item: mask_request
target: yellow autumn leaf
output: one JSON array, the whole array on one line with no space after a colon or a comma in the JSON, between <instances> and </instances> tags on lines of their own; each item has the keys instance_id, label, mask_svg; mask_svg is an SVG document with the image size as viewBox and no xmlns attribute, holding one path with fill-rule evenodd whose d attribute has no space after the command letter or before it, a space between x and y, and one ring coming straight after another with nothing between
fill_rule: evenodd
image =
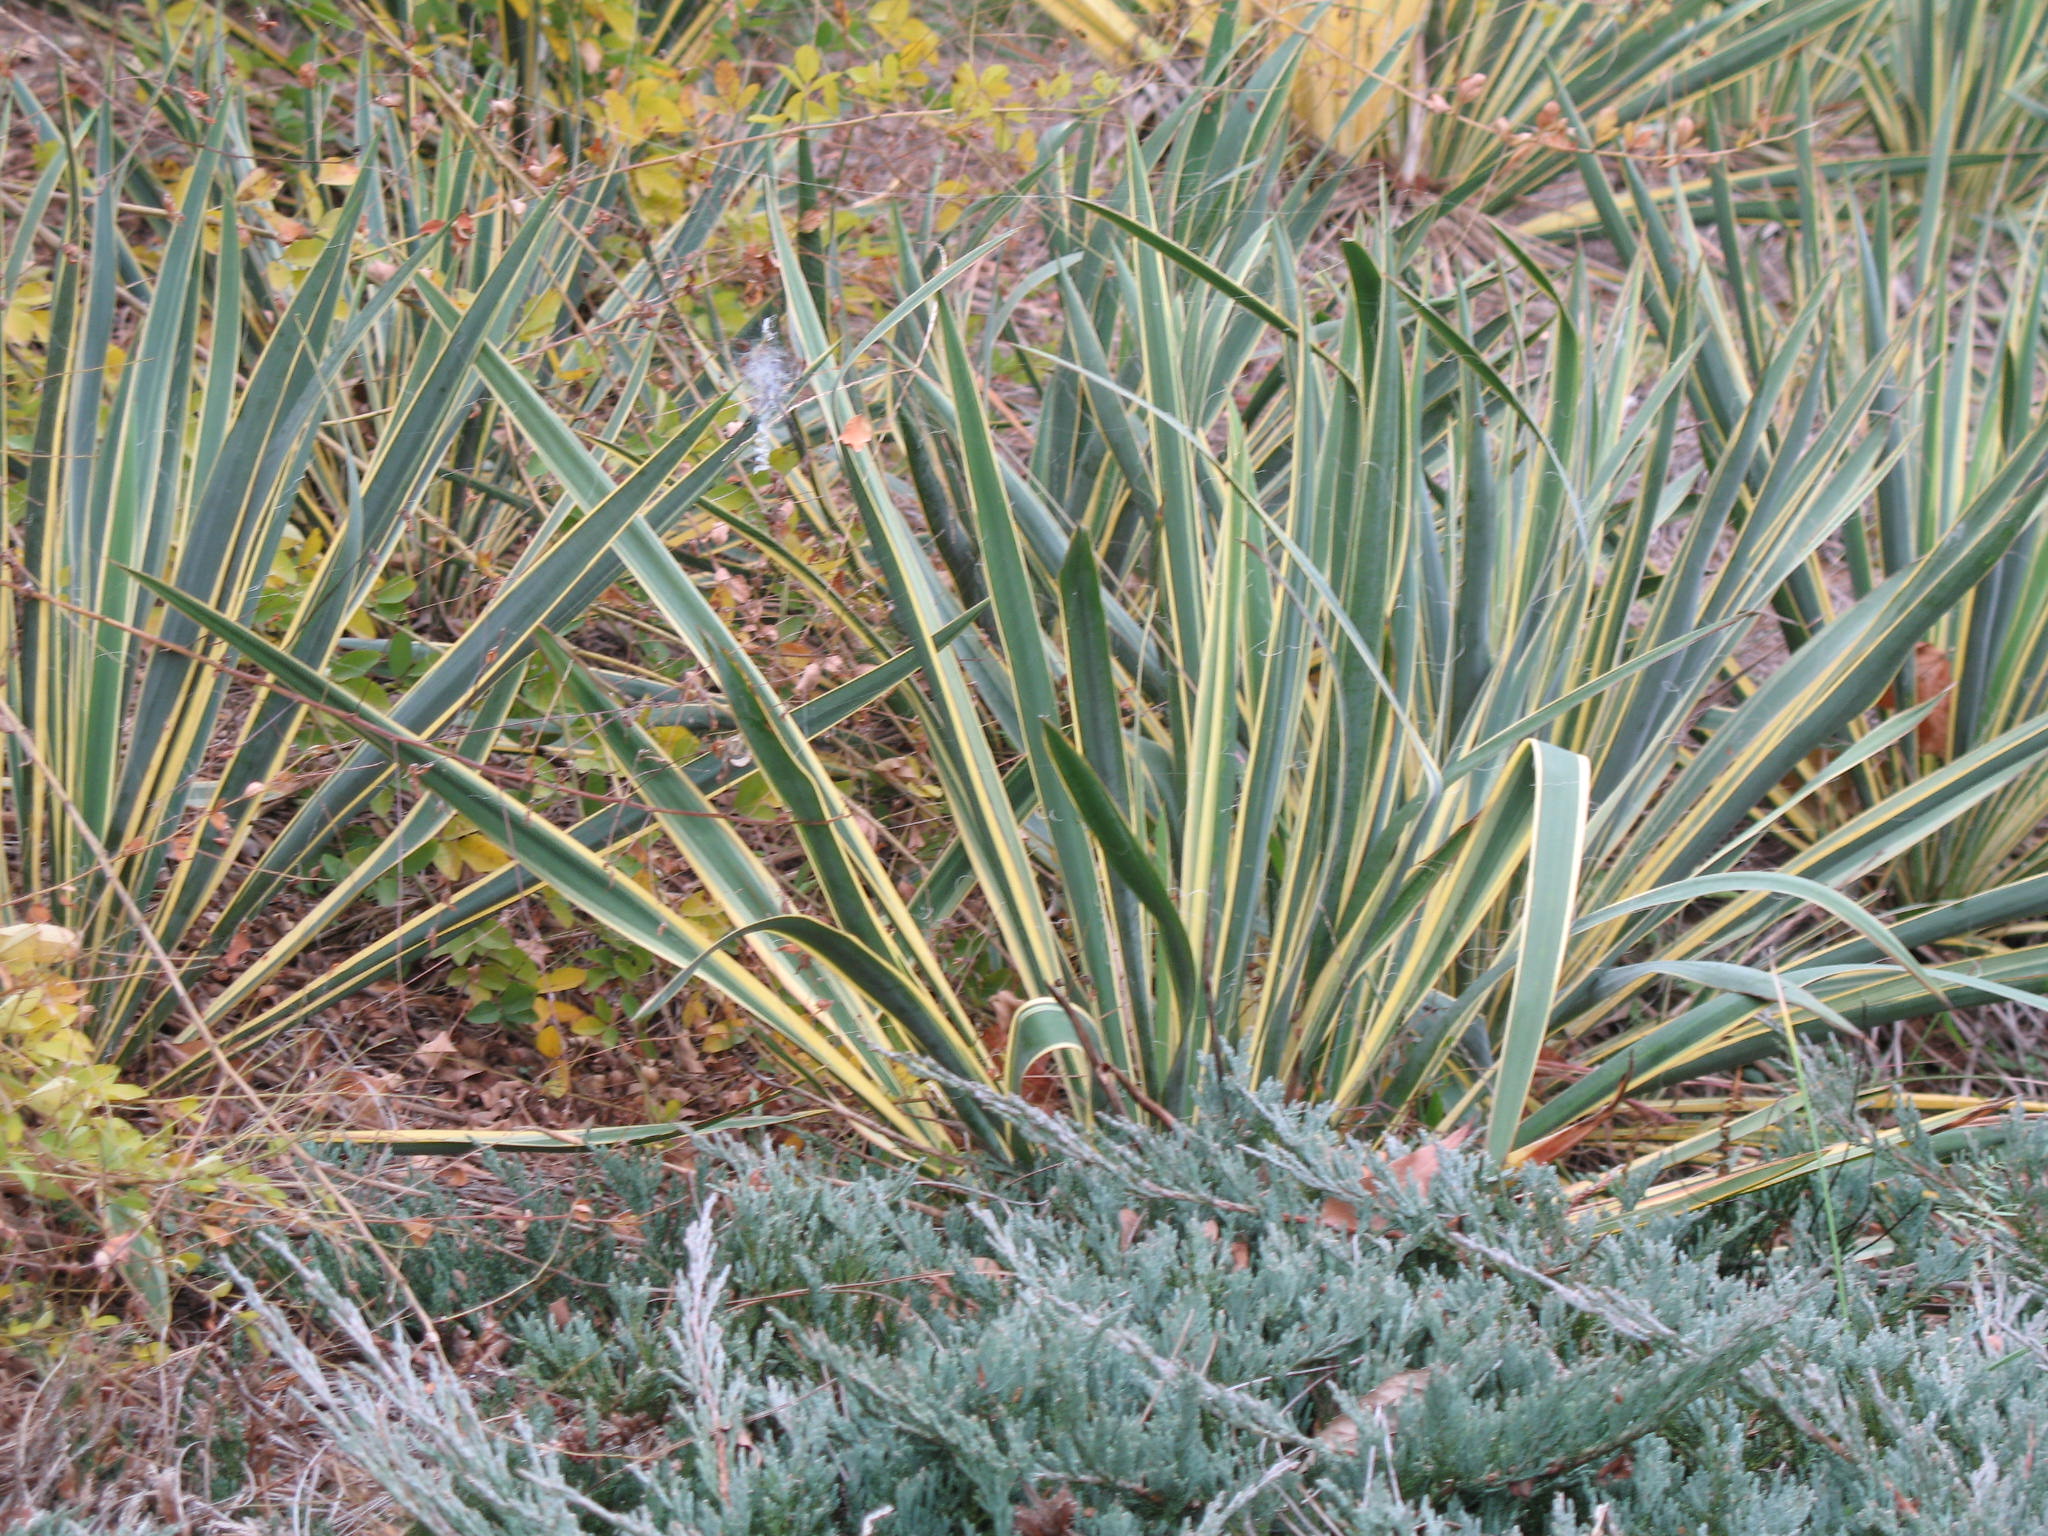
<instances>
[{"instance_id":1,"label":"yellow autumn leaf","mask_svg":"<svg viewBox=\"0 0 2048 1536\"><path fill-rule=\"evenodd\" d=\"M696 735L683 726L668 725L649 727L649 734L678 762L686 761L700 754L703 748Z\"/></svg>"},{"instance_id":2,"label":"yellow autumn leaf","mask_svg":"<svg viewBox=\"0 0 2048 1536\"><path fill-rule=\"evenodd\" d=\"M568 966L553 969L542 975L534 985L538 992L547 993L577 989L584 985L588 976L587 970L580 967Z\"/></svg>"},{"instance_id":3,"label":"yellow autumn leaf","mask_svg":"<svg viewBox=\"0 0 2048 1536\"><path fill-rule=\"evenodd\" d=\"M713 936L721 936L730 931L733 925L722 905L709 893L700 889L683 898L677 905L677 912Z\"/></svg>"},{"instance_id":4,"label":"yellow autumn leaf","mask_svg":"<svg viewBox=\"0 0 2048 1536\"><path fill-rule=\"evenodd\" d=\"M361 174L360 166L351 161L335 160L322 161L316 178L321 186L348 187L353 185Z\"/></svg>"},{"instance_id":5,"label":"yellow autumn leaf","mask_svg":"<svg viewBox=\"0 0 2048 1536\"><path fill-rule=\"evenodd\" d=\"M562 296L559 290L551 289L536 299L528 309L515 334L518 340L529 343L540 340L553 330L562 307Z\"/></svg>"},{"instance_id":6,"label":"yellow autumn leaf","mask_svg":"<svg viewBox=\"0 0 2048 1536\"><path fill-rule=\"evenodd\" d=\"M629 145L636 145L658 135L673 135L681 132L687 123L676 88L644 75L622 89L607 91L600 100L600 110L607 126L613 134Z\"/></svg>"},{"instance_id":7,"label":"yellow autumn leaf","mask_svg":"<svg viewBox=\"0 0 2048 1536\"><path fill-rule=\"evenodd\" d=\"M77 958L81 949L79 935L69 928L47 923L0 924L0 966L12 970L38 970L62 964Z\"/></svg>"},{"instance_id":8,"label":"yellow autumn leaf","mask_svg":"<svg viewBox=\"0 0 2048 1536\"><path fill-rule=\"evenodd\" d=\"M672 224L681 218L686 208L686 189L682 177L672 164L660 164L633 170L629 178L635 199L642 216L650 225L658 227Z\"/></svg>"},{"instance_id":9,"label":"yellow autumn leaf","mask_svg":"<svg viewBox=\"0 0 2048 1536\"><path fill-rule=\"evenodd\" d=\"M283 182L274 172L259 168L245 176L237 187L235 198L238 203L251 203L272 201L283 186Z\"/></svg>"},{"instance_id":10,"label":"yellow autumn leaf","mask_svg":"<svg viewBox=\"0 0 2048 1536\"><path fill-rule=\"evenodd\" d=\"M601 18L610 29L624 42L630 45L636 40L638 29L638 18L635 8L618 0L586 0L589 12Z\"/></svg>"},{"instance_id":11,"label":"yellow autumn leaf","mask_svg":"<svg viewBox=\"0 0 2048 1536\"><path fill-rule=\"evenodd\" d=\"M714 91L713 102L720 110L735 116L744 113L759 94L761 87L756 83L744 81L731 61L721 60L714 66L713 77Z\"/></svg>"},{"instance_id":12,"label":"yellow autumn leaf","mask_svg":"<svg viewBox=\"0 0 2048 1536\"><path fill-rule=\"evenodd\" d=\"M696 1047L702 1054L716 1054L731 1048L741 1039L739 1028L735 1021L722 1017L706 1025L694 1041Z\"/></svg>"},{"instance_id":13,"label":"yellow autumn leaf","mask_svg":"<svg viewBox=\"0 0 2048 1536\"><path fill-rule=\"evenodd\" d=\"M550 1022L541 1026L535 1033L535 1046L542 1056L552 1061L561 1058L565 1049L565 1038L560 1028Z\"/></svg>"},{"instance_id":14,"label":"yellow autumn leaf","mask_svg":"<svg viewBox=\"0 0 2048 1536\"><path fill-rule=\"evenodd\" d=\"M18 346L45 343L50 332L49 302L50 292L47 282L29 281L20 284L6 306L0 325L5 341Z\"/></svg>"},{"instance_id":15,"label":"yellow autumn leaf","mask_svg":"<svg viewBox=\"0 0 2048 1536\"><path fill-rule=\"evenodd\" d=\"M459 881L463 875L464 863L460 849L452 841L444 840L433 845L431 861L436 871L444 879L451 882Z\"/></svg>"},{"instance_id":16,"label":"yellow autumn leaf","mask_svg":"<svg viewBox=\"0 0 2048 1536\"><path fill-rule=\"evenodd\" d=\"M457 840L457 845L464 863L478 875L489 875L512 864L512 860L498 845L480 834L471 833Z\"/></svg>"}]
</instances>

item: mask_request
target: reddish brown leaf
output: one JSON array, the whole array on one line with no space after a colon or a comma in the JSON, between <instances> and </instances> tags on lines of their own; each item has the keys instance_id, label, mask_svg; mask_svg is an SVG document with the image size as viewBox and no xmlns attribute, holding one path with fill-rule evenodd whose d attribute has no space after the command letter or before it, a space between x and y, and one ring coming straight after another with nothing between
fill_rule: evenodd
<instances>
[{"instance_id":1,"label":"reddish brown leaf","mask_svg":"<svg viewBox=\"0 0 2048 1536\"><path fill-rule=\"evenodd\" d=\"M1442 1151L1457 1149L1472 1134L1473 1126L1465 1125L1438 1141L1426 1143L1389 1164L1389 1170L1397 1182L1410 1190L1419 1198L1427 1198L1431 1184L1440 1169Z\"/></svg>"},{"instance_id":2,"label":"reddish brown leaf","mask_svg":"<svg viewBox=\"0 0 2048 1536\"><path fill-rule=\"evenodd\" d=\"M1389 1163L1389 1171L1397 1183L1411 1190L1419 1198L1426 1198L1431 1184L1440 1167L1440 1153L1436 1143L1426 1143L1413 1151Z\"/></svg>"},{"instance_id":3,"label":"reddish brown leaf","mask_svg":"<svg viewBox=\"0 0 2048 1536\"><path fill-rule=\"evenodd\" d=\"M1442 1151L1458 1148L1473 1133L1470 1125L1458 1129L1438 1141L1427 1143L1389 1163L1388 1170L1397 1185L1425 1199L1440 1168ZM1330 1196L1323 1202L1320 1218L1322 1224L1345 1234L1355 1233L1360 1227L1358 1210L1351 1202ZM1369 1170L1362 1175L1361 1184L1368 1197L1382 1193L1376 1176ZM1375 1216L1368 1222L1373 1231L1386 1230L1386 1218Z\"/></svg>"},{"instance_id":4,"label":"reddish brown leaf","mask_svg":"<svg viewBox=\"0 0 2048 1536\"><path fill-rule=\"evenodd\" d=\"M1336 1197L1327 1197L1322 1204L1320 1218L1322 1224L1346 1235L1356 1234L1359 1227L1358 1211L1355 1205Z\"/></svg>"},{"instance_id":5,"label":"reddish brown leaf","mask_svg":"<svg viewBox=\"0 0 2048 1536\"><path fill-rule=\"evenodd\" d=\"M1605 1113L1588 1116L1542 1138L1520 1150L1514 1159L1517 1163L1548 1164L1573 1149L1611 1116L1611 1108Z\"/></svg>"},{"instance_id":6,"label":"reddish brown leaf","mask_svg":"<svg viewBox=\"0 0 2048 1536\"><path fill-rule=\"evenodd\" d=\"M1915 647L1915 669L1916 693L1922 701L1941 695L1940 700L1916 728L1917 745L1922 753L1943 760L1947 757L1951 714L1953 671L1949 653L1930 643L1921 642Z\"/></svg>"},{"instance_id":7,"label":"reddish brown leaf","mask_svg":"<svg viewBox=\"0 0 2048 1536\"><path fill-rule=\"evenodd\" d=\"M1633 1473L1633 1458L1631 1452L1624 1450L1601 1468L1595 1475L1595 1481L1604 1484L1628 1479Z\"/></svg>"},{"instance_id":8,"label":"reddish brown leaf","mask_svg":"<svg viewBox=\"0 0 2048 1536\"><path fill-rule=\"evenodd\" d=\"M1028 1489L1025 1502L1013 1508L1013 1527L1018 1536L1071 1536L1077 1529L1077 1520L1080 1512L1078 1502L1070 1490L1063 1487L1046 1496Z\"/></svg>"},{"instance_id":9,"label":"reddish brown leaf","mask_svg":"<svg viewBox=\"0 0 2048 1536\"><path fill-rule=\"evenodd\" d=\"M1585 1075L1590 1069L1587 1065L1573 1061L1553 1050L1546 1048L1539 1051L1534 1075L1538 1082L1549 1080L1574 1080Z\"/></svg>"},{"instance_id":10,"label":"reddish brown leaf","mask_svg":"<svg viewBox=\"0 0 2048 1536\"><path fill-rule=\"evenodd\" d=\"M1914 689L1917 701L1923 703L1940 695L1939 702L1916 726L1916 745L1921 753L1943 760L1947 758L1949 732L1952 713L1950 691L1954 682L1952 660L1947 652L1928 642L1919 642L1914 649ZM1880 702L1886 709L1899 707L1896 687L1887 689Z\"/></svg>"}]
</instances>

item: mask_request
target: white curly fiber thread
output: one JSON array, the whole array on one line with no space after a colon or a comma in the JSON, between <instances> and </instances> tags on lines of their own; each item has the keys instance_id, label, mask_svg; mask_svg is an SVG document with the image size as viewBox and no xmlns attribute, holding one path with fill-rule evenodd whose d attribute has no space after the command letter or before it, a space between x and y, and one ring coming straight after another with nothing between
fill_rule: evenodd
<instances>
[{"instance_id":1,"label":"white curly fiber thread","mask_svg":"<svg viewBox=\"0 0 2048 1536\"><path fill-rule=\"evenodd\" d=\"M797 371L794 358L780 339L774 316L764 318L759 339L744 355L740 370L749 409L757 422L753 443L753 463L755 472L765 474L770 470L770 456L774 443L772 426L787 410Z\"/></svg>"}]
</instances>

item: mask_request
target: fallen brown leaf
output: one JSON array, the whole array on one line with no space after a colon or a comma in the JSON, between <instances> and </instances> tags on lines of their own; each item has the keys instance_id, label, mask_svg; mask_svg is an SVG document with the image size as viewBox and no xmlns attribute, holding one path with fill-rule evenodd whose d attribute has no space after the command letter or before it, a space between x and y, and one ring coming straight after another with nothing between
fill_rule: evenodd
<instances>
[{"instance_id":1,"label":"fallen brown leaf","mask_svg":"<svg viewBox=\"0 0 2048 1536\"><path fill-rule=\"evenodd\" d=\"M1947 651L1924 640L1914 647L1914 684L1916 699L1922 702L1948 693L1954 684L1953 664ZM1915 730L1916 746L1925 755L1946 760L1953 696L1946 696L1920 721ZM1896 708L1899 702L1896 687L1886 690L1880 702L1885 708Z\"/></svg>"},{"instance_id":2,"label":"fallen brown leaf","mask_svg":"<svg viewBox=\"0 0 2048 1536\"><path fill-rule=\"evenodd\" d=\"M1079 1505L1071 1491L1063 1487L1044 1497L1035 1490L1027 1490L1025 1502L1014 1507L1012 1514L1014 1529L1018 1536L1069 1536L1076 1531Z\"/></svg>"},{"instance_id":3,"label":"fallen brown leaf","mask_svg":"<svg viewBox=\"0 0 2048 1536\"><path fill-rule=\"evenodd\" d=\"M1457 1129L1438 1141L1427 1143L1391 1163L1388 1169L1396 1180L1410 1188L1418 1198L1427 1198L1431 1184L1440 1169L1442 1152L1459 1148L1473 1133L1474 1127L1468 1124Z\"/></svg>"},{"instance_id":4,"label":"fallen brown leaf","mask_svg":"<svg viewBox=\"0 0 2048 1536\"><path fill-rule=\"evenodd\" d=\"M1329 1421L1317 1432L1315 1438L1320 1442L1334 1455L1349 1457L1356 1456L1360 1437L1357 1423L1351 1416L1340 1414Z\"/></svg>"},{"instance_id":5,"label":"fallen brown leaf","mask_svg":"<svg viewBox=\"0 0 2048 1536\"><path fill-rule=\"evenodd\" d=\"M1387 1164L1388 1171L1396 1184L1421 1198L1426 1198L1432 1183L1440 1169L1442 1152L1459 1147L1473 1132L1469 1124L1434 1142L1427 1143ZM1322 1224L1347 1235L1359 1231L1359 1218L1356 1205L1336 1197L1329 1197L1323 1202L1320 1218ZM1360 1180L1367 1195L1379 1195L1381 1186L1369 1170ZM1374 1217L1371 1224L1376 1231L1385 1229L1384 1218Z\"/></svg>"},{"instance_id":6,"label":"fallen brown leaf","mask_svg":"<svg viewBox=\"0 0 2048 1536\"><path fill-rule=\"evenodd\" d=\"M1516 1151L1510 1158L1512 1164L1548 1164L1570 1151L1613 1115L1613 1105L1605 1112L1583 1118Z\"/></svg>"},{"instance_id":7,"label":"fallen brown leaf","mask_svg":"<svg viewBox=\"0 0 2048 1536\"><path fill-rule=\"evenodd\" d=\"M1423 1391L1432 1375L1431 1368L1421 1368L1392 1375L1358 1399L1359 1406L1371 1410L1390 1432L1397 1424L1393 1410L1404 1400ZM1316 1434L1316 1438L1334 1455L1356 1456L1360 1440L1360 1427L1350 1414L1339 1414L1326 1423Z\"/></svg>"},{"instance_id":8,"label":"fallen brown leaf","mask_svg":"<svg viewBox=\"0 0 2048 1536\"><path fill-rule=\"evenodd\" d=\"M1359 1399L1360 1405L1379 1411L1389 1410L1407 1398L1416 1395L1425 1389L1433 1373L1431 1368L1425 1367L1393 1374Z\"/></svg>"},{"instance_id":9,"label":"fallen brown leaf","mask_svg":"<svg viewBox=\"0 0 2048 1536\"><path fill-rule=\"evenodd\" d=\"M453 1040L450 1030L444 1028L441 1032L422 1042L413 1054L418 1059L426 1063L430 1068L438 1066L445 1057L455 1054L459 1048Z\"/></svg>"}]
</instances>

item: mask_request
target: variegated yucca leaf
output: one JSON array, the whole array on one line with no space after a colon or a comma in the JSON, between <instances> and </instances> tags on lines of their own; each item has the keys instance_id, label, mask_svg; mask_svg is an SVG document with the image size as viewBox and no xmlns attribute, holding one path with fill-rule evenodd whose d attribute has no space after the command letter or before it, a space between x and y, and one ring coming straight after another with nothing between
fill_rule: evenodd
<instances>
[{"instance_id":1,"label":"variegated yucca leaf","mask_svg":"<svg viewBox=\"0 0 2048 1536\"><path fill-rule=\"evenodd\" d=\"M232 207L226 130L186 183L119 386L109 386L112 308L131 279L107 186L73 178L88 250L58 283L12 626L11 705L38 749L13 763L23 899L52 893L118 964L100 992L109 1051L146 1039L173 1005L122 930L121 888L150 902L157 940L198 968L392 785L420 786L367 858L185 1020L186 1040L244 1049L402 966L541 883L672 969L669 987L711 986L755 1017L776 1054L834 1091L866 1134L929 1158L998 1135L976 1096L1055 1072L1074 1111L1187 1115L1221 1067L1356 1108L1370 1124L1478 1125L1493 1157L1536 1156L1630 1097L1732 1072L1801 1038L2034 993L2048 978L2040 809L2048 761L2040 624L2048 423L2034 398L2048 256L2031 228L1999 230L2000 281L1943 288L1962 242L1890 207L1861 216L1815 166L1783 184L1801 211L1787 277L1745 245L1731 174L1660 190L1642 167L1584 157L1585 200L1613 263L1564 262L1501 233L1489 261L1452 266L1386 225L1328 249L1329 180L1295 173L1282 144L1294 64L1286 49L1234 76L1226 65L1099 171L1090 130L1051 136L1033 180L1045 259L970 303L986 242L938 267L902 238L904 301L852 346L833 333L830 285L790 284L780 322L807 380L788 495L849 538L897 633L844 614L886 663L832 693L794 705L668 547L671 528L725 477L744 439L713 434L723 380L665 395L658 431L625 453L658 342L620 346L595 369L612 430L589 433L512 358L516 324L585 252L562 233L603 188L493 220L467 254L410 235L371 164L342 213L400 250L396 274L366 285L337 240L282 304L205 248L206 215ZM513 453L554 500L457 530L507 553L454 638L395 699L366 702L332 675L349 624L446 486L485 481ZM563 635L622 580L715 685L798 866L765 858L711 802L736 774L723 757L676 761ZM916 870L886 857L816 736L883 696L914 721L948 833ZM515 859L279 998L267 991L361 893L461 814ZM536 652L612 778L616 802L566 828L483 769ZM1604 55L1609 100L1645 90L1667 63L1702 90L1768 56L1750 35L1699 63L1729 7L1689 38ZM618 852L659 835L704 891L688 914L626 877ZM303 602L266 629L256 603L281 541L320 528ZM319 781L280 806L271 790L308 726L350 737ZM997 1030L992 1000L963 987L960 943L985 943L1025 1000ZM772 168L754 181L782 271L804 271ZM1758 27L1780 42L1852 10L1774 7ZM730 517L820 603L846 608L802 560ZM96 120L61 149L77 166L114 164L111 129ZM1848 1156L1839 1149L1736 1174L1754 1185ZM252 348L223 360L189 344L200 322ZM659 262L707 235L717 210L681 225ZM1029 299L1056 304L1056 327L1015 324ZM101 869L78 826L120 859Z\"/></svg>"},{"instance_id":2,"label":"variegated yucca leaf","mask_svg":"<svg viewBox=\"0 0 2048 1536\"><path fill-rule=\"evenodd\" d=\"M1075 1103L1113 1107L1126 1080L1163 1111L1185 1113L1200 1074L1223 1055L1299 1091L1447 1125L1476 1112L1500 1157L1634 1089L1730 1070L1805 1034L2029 993L2048 973L2040 950L1929 968L1917 947L2043 910L2032 881L1887 924L1864 912L1874 881L2041 769L2048 721L2018 717L1911 788L1880 796L1773 872L1745 859L1867 773L1921 721L1860 742L1908 658L2031 539L2048 467L2048 425L2024 412L1981 458L1977 484L1937 531L1845 598L1834 591L1839 550L1877 520L1903 458L1882 404L1903 348L1841 345L1839 287L1759 323L1736 314L1689 232L1644 195L1608 234L1631 258L1618 294L1597 299L1586 270L1554 271L1510 248L1501 267L1431 287L1388 246L1349 246L1343 319L1319 319L1301 291L1301 250L1321 210L1316 186L1279 182L1263 74L1243 107L1223 93L1183 107L1108 192L1048 209L1049 260L1026 279L1059 293L1063 332L1052 346L970 331L945 295L928 306L925 335L900 343L888 413L928 466L899 483L863 448L797 477L851 498L911 646L985 591L993 622L923 673L917 703L957 836L921 922L977 891L1025 992L1063 998L1076 1036ZM830 440L885 387L843 358L806 294L791 292L789 333L815 368L817 438ZM1035 393L987 408L1000 355ZM1804 774L1819 787L1780 807Z\"/></svg>"},{"instance_id":3,"label":"variegated yucca leaf","mask_svg":"<svg viewBox=\"0 0 2048 1536\"><path fill-rule=\"evenodd\" d=\"M35 115L50 151L33 212L68 209L71 256L52 268L45 340L7 353L10 388L44 380L18 508L24 560L5 591L7 700L25 735L10 742L9 791L19 839L5 899L49 911L84 933L95 971L93 1029L109 1057L125 1058L183 1007L132 923L139 902L157 944L198 977L234 942L237 974L177 1020L185 1038L252 1043L409 962L531 883L516 871L503 898L470 891L303 987L278 984L294 960L328 936L359 894L433 839L452 812L432 796L406 805L389 834L333 889L316 892L279 936L250 944L251 924L317 869L335 834L392 784L392 764L367 752L301 780L305 699L253 683L183 614L155 609L145 578L158 578L237 623L258 626L301 665L320 671L360 635L365 604L394 571L470 575L438 596L468 608L468 623L392 707L399 723L470 761L490 755L542 626L571 627L618 575L617 528L646 514L662 529L692 506L726 449L679 473L711 418L670 410L675 427L587 518L551 517L504 488L516 475L481 369L563 282L600 276L574 225L623 190L610 178L538 202L516 219L500 201L456 242L418 227L494 201L484 168L461 158L422 183L401 123L365 95L356 178L333 202L332 225L359 237L313 240L286 265L279 240L245 205L249 123L241 96L223 91L208 126L174 96L156 105L199 151L175 185L163 189L100 114L68 127ZM649 259L674 262L707 236L745 153L712 176L703 216L673 231ZM631 355L598 367L589 399L615 399L621 423L641 400ZM32 270L34 221L8 230L7 294ZM147 264L119 205L144 193ZM650 283L645 271L601 271L627 294ZM215 249L222 226L248 235L232 260ZM477 550L510 549L504 570L478 569ZM627 834L617 819L585 832L601 845ZM273 614L262 605L281 580L291 599ZM297 194L324 199L307 167ZM444 538L474 558L442 559Z\"/></svg>"}]
</instances>

